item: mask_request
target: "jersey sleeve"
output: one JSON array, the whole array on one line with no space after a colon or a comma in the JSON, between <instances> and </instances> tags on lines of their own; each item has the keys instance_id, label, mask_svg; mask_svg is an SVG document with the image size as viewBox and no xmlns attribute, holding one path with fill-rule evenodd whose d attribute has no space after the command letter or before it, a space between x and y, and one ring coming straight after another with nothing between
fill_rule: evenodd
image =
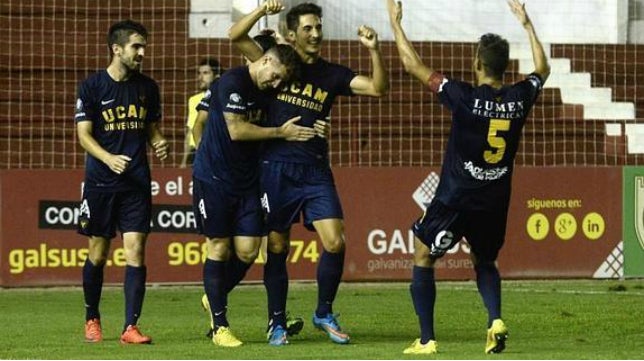
<instances>
[{"instance_id":1,"label":"jersey sleeve","mask_svg":"<svg viewBox=\"0 0 644 361\"><path fill-rule=\"evenodd\" d=\"M341 87L337 93L344 96L353 96L354 94L351 88L351 82L358 74L347 67L339 66L339 74Z\"/></svg>"},{"instance_id":2,"label":"jersey sleeve","mask_svg":"<svg viewBox=\"0 0 644 361\"><path fill-rule=\"evenodd\" d=\"M526 88L529 95L528 97L534 103L539 95L543 88L543 82L540 76L536 73L530 73L524 81L526 84Z\"/></svg>"},{"instance_id":3,"label":"jersey sleeve","mask_svg":"<svg viewBox=\"0 0 644 361\"><path fill-rule=\"evenodd\" d=\"M244 79L234 76L236 73L230 73L226 76L221 78L217 93L217 98L223 113L247 114L247 99L248 93L246 90Z\"/></svg>"},{"instance_id":4,"label":"jersey sleeve","mask_svg":"<svg viewBox=\"0 0 644 361\"><path fill-rule=\"evenodd\" d=\"M86 80L81 83L78 88L78 92L75 107L75 122L87 121L91 121L94 116L96 107L95 104L95 100L90 89L89 82Z\"/></svg>"},{"instance_id":5,"label":"jersey sleeve","mask_svg":"<svg viewBox=\"0 0 644 361\"><path fill-rule=\"evenodd\" d=\"M204 111L208 112L210 108L210 104L212 100L213 91L217 88L215 88L215 84L213 83L198 102L196 106L196 111Z\"/></svg>"},{"instance_id":6,"label":"jersey sleeve","mask_svg":"<svg viewBox=\"0 0 644 361\"><path fill-rule=\"evenodd\" d=\"M202 99L204 95L203 93L199 93L194 95L189 98L187 103L188 105L188 112L187 121L186 123L187 127L191 128L193 127L197 117L198 110L197 110L199 103Z\"/></svg>"},{"instance_id":7,"label":"jersey sleeve","mask_svg":"<svg viewBox=\"0 0 644 361\"><path fill-rule=\"evenodd\" d=\"M446 78L447 77L442 76L439 83L435 81L438 85L436 85L436 92L442 104L450 110L454 109L456 104L458 104L469 91L472 87L467 83Z\"/></svg>"},{"instance_id":8,"label":"jersey sleeve","mask_svg":"<svg viewBox=\"0 0 644 361\"><path fill-rule=\"evenodd\" d=\"M148 107L147 122L156 122L160 121L161 117L161 105L160 90L158 84L154 81L152 81L150 87L150 99Z\"/></svg>"}]
</instances>

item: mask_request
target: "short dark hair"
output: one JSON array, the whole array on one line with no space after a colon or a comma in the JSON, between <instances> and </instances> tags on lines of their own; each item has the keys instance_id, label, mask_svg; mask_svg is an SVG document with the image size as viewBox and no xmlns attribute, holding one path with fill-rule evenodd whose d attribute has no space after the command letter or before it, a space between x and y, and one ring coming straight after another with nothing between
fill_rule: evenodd
<instances>
[{"instance_id":1,"label":"short dark hair","mask_svg":"<svg viewBox=\"0 0 644 361\"><path fill-rule=\"evenodd\" d=\"M300 16L305 15L311 14L315 15L320 18L322 18L322 8L314 3L301 3L294 7L289 10L286 16L287 27L289 30L296 31L299 24L299 20Z\"/></svg>"},{"instance_id":2,"label":"short dark hair","mask_svg":"<svg viewBox=\"0 0 644 361\"><path fill-rule=\"evenodd\" d=\"M286 67L287 71L287 75L284 81L287 82L295 78L299 78L301 65L301 59L299 55L292 46L285 44L278 44L273 47L267 50L265 54L272 54Z\"/></svg>"},{"instance_id":3,"label":"short dark hair","mask_svg":"<svg viewBox=\"0 0 644 361\"><path fill-rule=\"evenodd\" d=\"M509 46L508 41L496 34L489 33L481 36L478 45L478 58L484 68L486 74L497 79L502 79L503 75L507 68L509 63Z\"/></svg>"},{"instance_id":4,"label":"short dark hair","mask_svg":"<svg viewBox=\"0 0 644 361\"><path fill-rule=\"evenodd\" d=\"M223 72L223 70L219 62L219 61L214 58L210 57L205 57L200 61L198 65L201 66L210 66L210 67L215 75L220 76Z\"/></svg>"},{"instance_id":5,"label":"short dark hair","mask_svg":"<svg viewBox=\"0 0 644 361\"><path fill-rule=\"evenodd\" d=\"M254 35L253 40L259 44L262 49L263 52L265 52L271 48L277 45L277 41L275 37L271 35L265 34L259 34L255 36Z\"/></svg>"},{"instance_id":6,"label":"short dark hair","mask_svg":"<svg viewBox=\"0 0 644 361\"><path fill-rule=\"evenodd\" d=\"M129 37L133 34L138 34L147 40L148 34L148 30L140 23L129 19L117 22L111 25L109 29L107 39L107 44L111 55L112 53L112 45L116 44L122 46L124 46L129 41Z\"/></svg>"}]
</instances>

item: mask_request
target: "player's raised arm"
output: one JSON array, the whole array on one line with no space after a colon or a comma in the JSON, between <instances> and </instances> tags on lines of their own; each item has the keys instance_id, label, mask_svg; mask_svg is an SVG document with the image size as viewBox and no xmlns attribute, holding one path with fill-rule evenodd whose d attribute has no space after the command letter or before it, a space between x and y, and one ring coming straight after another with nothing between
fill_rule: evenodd
<instances>
[{"instance_id":1,"label":"player's raised arm","mask_svg":"<svg viewBox=\"0 0 644 361\"><path fill-rule=\"evenodd\" d=\"M525 3L521 3L517 0L510 0L508 3L512 12L517 18L528 34L531 46L535 68L534 72L538 74L544 83L550 75L550 67L542 45L536 34L534 27L525 9Z\"/></svg>"},{"instance_id":2,"label":"player's raised arm","mask_svg":"<svg viewBox=\"0 0 644 361\"><path fill-rule=\"evenodd\" d=\"M233 43L250 61L254 61L258 59L263 55L264 51L249 35L249 33L252 28L263 16L277 14L285 8L280 1L274 0L266 0L253 11L242 18L229 29L229 37Z\"/></svg>"},{"instance_id":3,"label":"player's raised arm","mask_svg":"<svg viewBox=\"0 0 644 361\"><path fill-rule=\"evenodd\" d=\"M378 34L371 28L365 25L361 25L358 30L358 34L363 45L368 48L372 62L373 71L371 77L359 75L354 78L350 84L352 91L358 95L365 95L379 97L386 95L389 89L389 83L388 74L384 67L378 41Z\"/></svg>"},{"instance_id":4,"label":"player's raised arm","mask_svg":"<svg viewBox=\"0 0 644 361\"><path fill-rule=\"evenodd\" d=\"M408 39L401 25L402 15L402 4L400 1L386 0L391 25L400 58L406 71L422 82L423 84L427 84L431 74L435 71L424 64Z\"/></svg>"}]
</instances>

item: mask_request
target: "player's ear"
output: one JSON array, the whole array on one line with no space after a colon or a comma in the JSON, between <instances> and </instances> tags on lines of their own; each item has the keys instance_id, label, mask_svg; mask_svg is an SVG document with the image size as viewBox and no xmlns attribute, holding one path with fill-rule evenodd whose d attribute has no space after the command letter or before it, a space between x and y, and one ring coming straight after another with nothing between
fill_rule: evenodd
<instances>
[{"instance_id":1,"label":"player's ear","mask_svg":"<svg viewBox=\"0 0 644 361\"><path fill-rule=\"evenodd\" d=\"M267 53L262 56L262 64L264 65L268 65L272 60L272 59L271 55Z\"/></svg>"},{"instance_id":2,"label":"player's ear","mask_svg":"<svg viewBox=\"0 0 644 361\"><path fill-rule=\"evenodd\" d=\"M293 44L295 41L296 32L292 30L288 30L286 34L286 39L289 43Z\"/></svg>"},{"instance_id":3,"label":"player's ear","mask_svg":"<svg viewBox=\"0 0 644 361\"><path fill-rule=\"evenodd\" d=\"M120 54L121 46L117 44L116 43L111 45L112 53L114 55Z\"/></svg>"},{"instance_id":4,"label":"player's ear","mask_svg":"<svg viewBox=\"0 0 644 361\"><path fill-rule=\"evenodd\" d=\"M482 65L478 56L477 54L474 59L474 69L477 71L482 71Z\"/></svg>"}]
</instances>

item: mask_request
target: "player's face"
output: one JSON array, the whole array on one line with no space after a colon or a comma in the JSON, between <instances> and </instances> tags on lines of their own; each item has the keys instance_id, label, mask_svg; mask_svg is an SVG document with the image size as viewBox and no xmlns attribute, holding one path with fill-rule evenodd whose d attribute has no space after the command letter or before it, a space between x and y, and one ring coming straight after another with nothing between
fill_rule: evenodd
<instances>
[{"instance_id":1,"label":"player's face","mask_svg":"<svg viewBox=\"0 0 644 361\"><path fill-rule=\"evenodd\" d=\"M116 45L114 53L119 59L122 65L130 71L140 71L143 59L145 55L145 50L147 43L144 37L137 33L130 35L129 40L123 47Z\"/></svg>"},{"instance_id":2,"label":"player's face","mask_svg":"<svg viewBox=\"0 0 644 361\"><path fill-rule=\"evenodd\" d=\"M216 77L214 72L209 65L201 65L198 69L198 79L199 89L202 91L208 90L210 86Z\"/></svg>"},{"instance_id":3,"label":"player's face","mask_svg":"<svg viewBox=\"0 0 644 361\"><path fill-rule=\"evenodd\" d=\"M317 16L313 14L307 14L300 16L298 27L292 36L295 37L292 39L295 47L300 51L308 54L318 56L321 49L321 43L323 39L322 20Z\"/></svg>"},{"instance_id":4,"label":"player's face","mask_svg":"<svg viewBox=\"0 0 644 361\"><path fill-rule=\"evenodd\" d=\"M259 70L257 76L257 86L260 90L273 89L278 88L287 75L287 68L280 62L276 59L272 57L268 57L268 59L264 58L262 66Z\"/></svg>"}]
</instances>

